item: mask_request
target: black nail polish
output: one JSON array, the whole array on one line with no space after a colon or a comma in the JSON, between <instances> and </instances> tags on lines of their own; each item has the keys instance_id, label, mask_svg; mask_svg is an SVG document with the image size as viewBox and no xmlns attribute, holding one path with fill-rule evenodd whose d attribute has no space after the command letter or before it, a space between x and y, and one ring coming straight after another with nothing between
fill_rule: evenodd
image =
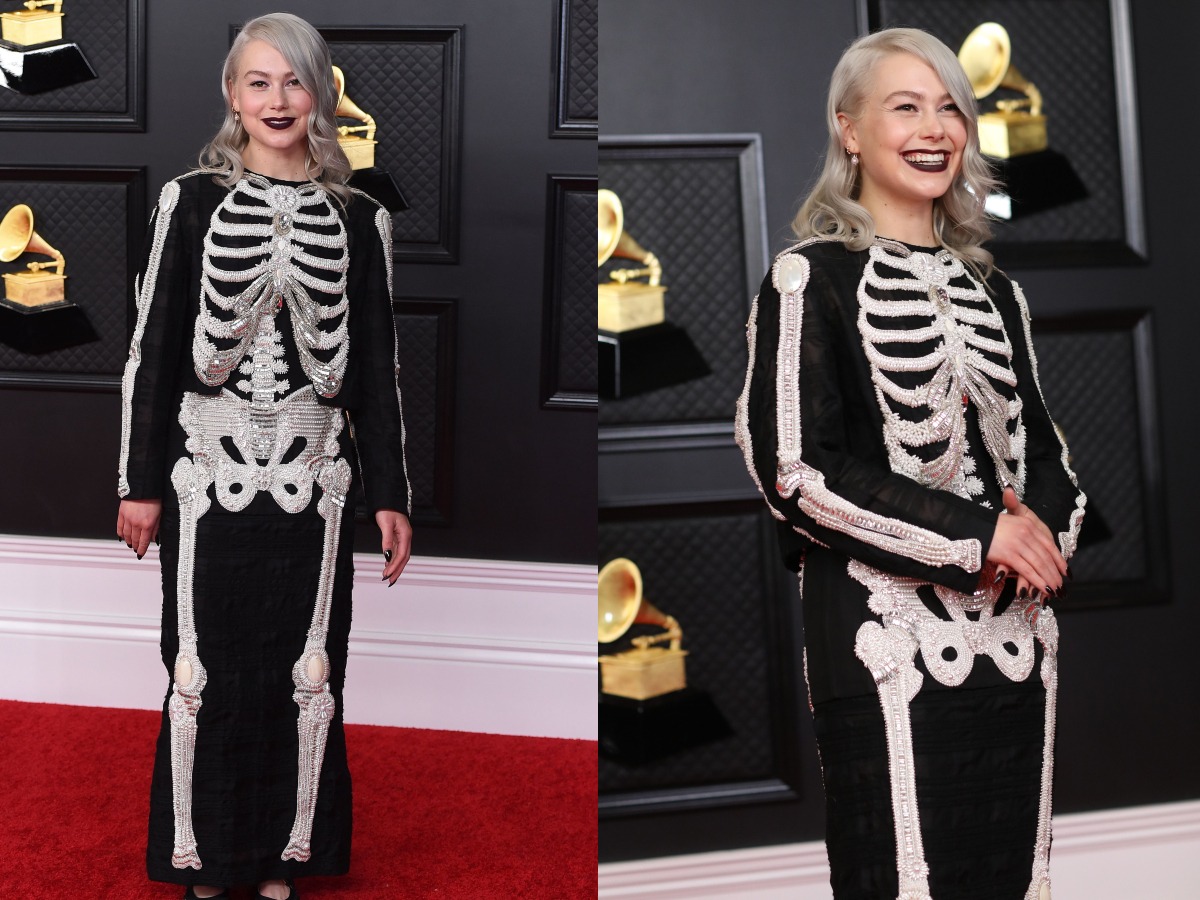
<instances>
[{"instance_id":1,"label":"black nail polish","mask_svg":"<svg viewBox=\"0 0 1200 900\"><path fill-rule=\"evenodd\" d=\"M1022 587L1018 592L1018 596L1022 599L1026 599L1028 596L1028 590L1026 587Z\"/></svg>"},{"instance_id":2,"label":"black nail polish","mask_svg":"<svg viewBox=\"0 0 1200 900\"><path fill-rule=\"evenodd\" d=\"M144 554L138 554L137 557L138 561L139 560L143 559Z\"/></svg>"},{"instance_id":3,"label":"black nail polish","mask_svg":"<svg viewBox=\"0 0 1200 900\"><path fill-rule=\"evenodd\" d=\"M392 558L392 550L386 549L382 552L385 558L385 562L390 563Z\"/></svg>"},{"instance_id":4,"label":"black nail polish","mask_svg":"<svg viewBox=\"0 0 1200 900\"><path fill-rule=\"evenodd\" d=\"M1045 595L1048 597L1054 596L1055 592L1048 584L1045 588Z\"/></svg>"},{"instance_id":5,"label":"black nail polish","mask_svg":"<svg viewBox=\"0 0 1200 900\"><path fill-rule=\"evenodd\" d=\"M992 584L999 584L1005 577L1006 573L1002 571L998 572Z\"/></svg>"}]
</instances>

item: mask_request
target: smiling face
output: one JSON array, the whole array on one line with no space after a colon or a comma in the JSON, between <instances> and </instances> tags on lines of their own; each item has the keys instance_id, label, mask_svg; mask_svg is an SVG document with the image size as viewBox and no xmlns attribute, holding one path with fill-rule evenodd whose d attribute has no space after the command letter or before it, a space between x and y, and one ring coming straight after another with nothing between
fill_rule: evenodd
<instances>
[{"instance_id":1,"label":"smiling face","mask_svg":"<svg viewBox=\"0 0 1200 900\"><path fill-rule=\"evenodd\" d=\"M301 172L308 147L308 123L313 104L312 96L300 83L283 55L268 43L254 39L246 45L238 61L237 76L227 85L233 109L238 112L249 139L242 156L248 168L274 177L289 178L295 175L295 163L299 162ZM287 169L287 174L280 174L279 166Z\"/></svg>"},{"instance_id":2,"label":"smiling face","mask_svg":"<svg viewBox=\"0 0 1200 900\"><path fill-rule=\"evenodd\" d=\"M860 157L861 191L858 200L879 221L897 216L932 215L932 202L946 193L959 176L967 133L967 122L936 72L927 63L909 53L894 53L877 62L860 115L856 120L838 113L846 148Z\"/></svg>"}]
</instances>

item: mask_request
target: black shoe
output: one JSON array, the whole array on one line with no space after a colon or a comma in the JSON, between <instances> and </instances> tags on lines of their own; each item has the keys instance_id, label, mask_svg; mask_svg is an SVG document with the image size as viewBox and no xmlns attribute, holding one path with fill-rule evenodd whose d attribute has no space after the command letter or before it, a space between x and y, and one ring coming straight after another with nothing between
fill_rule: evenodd
<instances>
[{"instance_id":1,"label":"black shoe","mask_svg":"<svg viewBox=\"0 0 1200 900\"><path fill-rule=\"evenodd\" d=\"M195 892L193 886L188 886L186 891L183 896L183 900L227 900L230 896L228 888L222 890L219 894L215 895L210 898L199 898Z\"/></svg>"},{"instance_id":2,"label":"black shoe","mask_svg":"<svg viewBox=\"0 0 1200 900\"><path fill-rule=\"evenodd\" d=\"M290 891L287 900L298 900L299 896L296 888L292 880L286 878L285 883ZM270 900L270 898L266 898L266 896L258 892L255 896L261 900Z\"/></svg>"}]
</instances>

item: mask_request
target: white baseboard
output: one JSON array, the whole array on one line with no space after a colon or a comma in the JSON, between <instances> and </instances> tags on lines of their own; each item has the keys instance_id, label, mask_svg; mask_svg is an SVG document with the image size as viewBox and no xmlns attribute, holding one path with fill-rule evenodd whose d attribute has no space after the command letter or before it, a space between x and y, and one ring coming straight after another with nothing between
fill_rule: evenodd
<instances>
[{"instance_id":1,"label":"white baseboard","mask_svg":"<svg viewBox=\"0 0 1200 900\"><path fill-rule=\"evenodd\" d=\"M596 653L594 639L595 567L576 565L415 557L396 586L389 590L379 579L383 559L375 554L355 554L354 626L345 696L347 722L595 740ZM168 684L158 651L162 585L155 547L139 562L121 542L0 535L0 699L148 709L160 709Z\"/></svg>"},{"instance_id":2,"label":"white baseboard","mask_svg":"<svg viewBox=\"0 0 1200 900\"><path fill-rule=\"evenodd\" d=\"M1176 803L1055 816L1051 871L1054 900L1197 900L1200 896L1200 800ZM821 841L606 864L599 866L599 900L830 900L826 851Z\"/></svg>"}]
</instances>

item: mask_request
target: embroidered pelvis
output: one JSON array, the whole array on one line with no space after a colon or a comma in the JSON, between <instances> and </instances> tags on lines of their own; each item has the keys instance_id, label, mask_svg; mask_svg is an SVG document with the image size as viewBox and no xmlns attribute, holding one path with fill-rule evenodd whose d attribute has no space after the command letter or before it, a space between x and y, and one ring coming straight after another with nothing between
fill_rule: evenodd
<instances>
[{"instance_id":1,"label":"embroidered pelvis","mask_svg":"<svg viewBox=\"0 0 1200 900\"><path fill-rule=\"evenodd\" d=\"M1043 762L1037 834L1028 900L1049 897L1050 805L1057 678L1056 659L1058 632L1054 614L1035 603L1012 604L999 617L993 613L1001 588L996 584L971 596L917 580L890 575L852 559L848 573L870 590L869 609L883 620L863 623L857 634L855 652L877 684L886 729L901 900L930 900L928 873L921 837L914 763L910 705L922 686L923 676L914 661L919 651L929 673L943 685L958 686L968 677L977 654L992 657L1000 671L1012 681L1025 681L1034 666L1034 637L1044 648L1041 676L1047 692ZM950 622L938 617L923 602L918 590L931 590L950 616Z\"/></svg>"},{"instance_id":2,"label":"embroidered pelvis","mask_svg":"<svg viewBox=\"0 0 1200 900\"><path fill-rule=\"evenodd\" d=\"M175 831L172 864L177 868L202 868L192 823L192 779L198 712L207 674L199 658L193 595L197 523L211 505L207 490L213 485L218 501L232 512L244 509L259 491L269 491L283 510L296 514L309 505L314 484L322 490L317 510L325 522L322 559L311 622L304 650L293 668L299 714L299 766L296 819L282 859L308 860L313 814L329 723L336 709L329 687L329 660L325 649L342 512L351 479L350 465L336 454L343 419L339 410L318 405L309 385L276 404L245 401L226 391L214 397L185 393L179 418L187 435L186 447L192 457L177 460L171 476L180 504L180 543L177 580L179 649L169 704ZM241 459L232 457L224 441L229 440Z\"/></svg>"}]
</instances>

